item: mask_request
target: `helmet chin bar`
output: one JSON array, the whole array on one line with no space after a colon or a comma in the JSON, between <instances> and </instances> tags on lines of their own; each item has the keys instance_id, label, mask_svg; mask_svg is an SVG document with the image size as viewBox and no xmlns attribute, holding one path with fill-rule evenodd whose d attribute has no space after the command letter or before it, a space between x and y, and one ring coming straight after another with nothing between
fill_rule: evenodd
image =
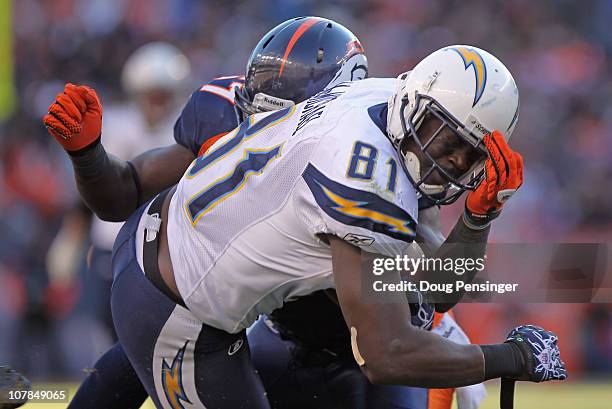
<instances>
[{"instance_id":1,"label":"helmet chin bar","mask_svg":"<svg viewBox=\"0 0 612 409\"><path fill-rule=\"evenodd\" d=\"M276 97L261 92L254 95L252 105L257 112L265 112L269 111L283 109L295 105L295 104L292 100L284 99Z\"/></svg>"},{"instance_id":2,"label":"helmet chin bar","mask_svg":"<svg viewBox=\"0 0 612 409\"><path fill-rule=\"evenodd\" d=\"M294 101L275 97L261 92L256 94L251 98L245 87L235 87L235 104L246 116L262 112L266 112L281 109L295 105Z\"/></svg>"},{"instance_id":3,"label":"helmet chin bar","mask_svg":"<svg viewBox=\"0 0 612 409\"><path fill-rule=\"evenodd\" d=\"M410 177L414 185L414 178L420 176L420 163L416 155L412 152L406 151L403 155L402 159L408 174ZM419 186L421 190L429 195L438 195L441 193L445 192L446 188L444 185L436 185L421 183ZM425 177L421 178L425 180Z\"/></svg>"},{"instance_id":4,"label":"helmet chin bar","mask_svg":"<svg viewBox=\"0 0 612 409\"><path fill-rule=\"evenodd\" d=\"M403 132L403 136L396 146L398 156L403 159L399 162L416 189L420 194L438 205L450 204L456 201L465 190L474 190L484 178L484 160L476 162L465 174L458 178L451 175L441 167L426 150L447 126L462 140L486 153L481 143L482 139L464 129L466 127L433 98L416 93L415 102L407 122L404 112L410 103L406 95L402 100L402 104L399 112ZM418 137L417 130L422 124L427 114L431 114L439 119L443 123L430 138L423 144ZM415 154L407 149L408 142L412 140L432 165L421 175L421 167L420 162ZM437 171L449 181L443 185L433 185L423 182L436 171ZM440 198L440 193L445 193L444 197Z\"/></svg>"},{"instance_id":5,"label":"helmet chin bar","mask_svg":"<svg viewBox=\"0 0 612 409\"><path fill-rule=\"evenodd\" d=\"M294 101L276 97L263 93L258 93L254 95L252 99L251 99L247 90L243 87L235 87L235 102L237 107L247 116L257 113L281 109L295 105Z\"/></svg>"}]
</instances>

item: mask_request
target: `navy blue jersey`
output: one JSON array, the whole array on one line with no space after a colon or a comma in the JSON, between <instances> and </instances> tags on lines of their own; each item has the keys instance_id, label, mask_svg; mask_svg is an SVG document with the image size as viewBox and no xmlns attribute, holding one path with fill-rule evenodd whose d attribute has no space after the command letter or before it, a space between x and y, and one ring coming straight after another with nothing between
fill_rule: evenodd
<instances>
[{"instance_id":1,"label":"navy blue jersey","mask_svg":"<svg viewBox=\"0 0 612 409\"><path fill-rule=\"evenodd\" d=\"M234 87L244 85L244 76L227 76L217 78L199 88L191 96L174 126L174 137L177 143L192 151L197 157L219 138L236 127L240 121L239 114L235 106L234 97Z\"/></svg>"}]
</instances>

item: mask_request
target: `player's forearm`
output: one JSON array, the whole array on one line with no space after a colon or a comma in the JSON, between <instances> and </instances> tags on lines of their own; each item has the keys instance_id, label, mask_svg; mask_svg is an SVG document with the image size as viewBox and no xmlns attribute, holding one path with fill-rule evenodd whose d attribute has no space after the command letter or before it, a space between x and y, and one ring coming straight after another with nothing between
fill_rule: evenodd
<instances>
[{"instance_id":1,"label":"player's forearm","mask_svg":"<svg viewBox=\"0 0 612 409\"><path fill-rule=\"evenodd\" d=\"M382 348L379 348L377 355L382 358L369 363L366 359L364 370L372 382L386 384L399 384L416 387L439 388L459 387L476 384L486 380L504 377L516 379L524 372L526 365L519 348L513 343L486 345L458 344L433 333L408 327L403 335L397 332L395 337Z\"/></svg>"},{"instance_id":2,"label":"player's forearm","mask_svg":"<svg viewBox=\"0 0 612 409\"><path fill-rule=\"evenodd\" d=\"M460 217L453 229L442 245L435 253L434 258L445 260L451 259L476 260L484 258L489 234L490 230L490 226L477 230L472 229L466 225L462 217ZM437 283L441 284L450 283L461 280L467 283L472 281L479 270L474 268L472 269L465 269L460 276L454 271L444 269L440 271L429 271L420 274L419 278L424 279L431 283ZM450 294L443 294L444 302L436 302L436 311L441 312L447 311L460 301L463 295L464 291L457 291Z\"/></svg>"},{"instance_id":3,"label":"player's forearm","mask_svg":"<svg viewBox=\"0 0 612 409\"><path fill-rule=\"evenodd\" d=\"M94 146L86 148L85 150L70 154L75 176L77 187L83 200L91 210L103 220L114 221L124 221L138 206L138 189L128 163L106 153L102 145L98 142Z\"/></svg>"},{"instance_id":4,"label":"player's forearm","mask_svg":"<svg viewBox=\"0 0 612 409\"><path fill-rule=\"evenodd\" d=\"M398 384L417 387L442 388L465 386L481 382L485 379L483 354L477 345L462 345L451 342L435 334L411 328L403 337L400 333L396 338L377 346L378 352L372 361L365 360L364 370L372 382L380 384Z\"/></svg>"}]
</instances>

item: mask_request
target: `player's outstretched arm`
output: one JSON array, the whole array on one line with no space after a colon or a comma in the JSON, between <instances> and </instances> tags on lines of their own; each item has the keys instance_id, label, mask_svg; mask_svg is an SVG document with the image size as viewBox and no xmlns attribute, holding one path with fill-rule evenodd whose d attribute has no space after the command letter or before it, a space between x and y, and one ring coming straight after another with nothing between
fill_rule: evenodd
<instances>
[{"instance_id":1,"label":"player's outstretched arm","mask_svg":"<svg viewBox=\"0 0 612 409\"><path fill-rule=\"evenodd\" d=\"M399 384L422 387L443 388L465 386L500 377L538 382L556 379L565 379L566 374L564 365L560 358L555 335L540 328L531 326L520 327L511 332L505 343L490 345L461 345L447 340L433 333L416 328L410 324L410 311L407 301L401 293L390 292L386 303L363 302L362 285L372 284L361 281L373 276L359 273L361 266L361 255L359 249L336 237L328 236L331 245L334 279L340 305L350 331L355 358L370 381L374 383Z\"/></svg>"},{"instance_id":2,"label":"player's outstretched arm","mask_svg":"<svg viewBox=\"0 0 612 409\"><path fill-rule=\"evenodd\" d=\"M361 256L359 249L338 238L330 237L335 285L340 304L347 324L351 330L354 351L362 357L364 362L359 362L364 372L373 383L398 384L426 387L452 387L478 383L484 380L484 359L480 347L473 345L459 345L426 331L420 330L410 324L410 309L402 293L389 293L389 303L363 303L361 286L369 284L360 280Z\"/></svg>"},{"instance_id":3,"label":"player's outstretched arm","mask_svg":"<svg viewBox=\"0 0 612 409\"><path fill-rule=\"evenodd\" d=\"M43 121L49 132L62 146L68 153L72 162L78 189L86 205L102 219L112 221L123 221L145 200L167 187L176 183L194 157L192 152L178 144L149 151L128 162L119 159L107 153L101 143L102 106L95 91L89 87L67 84L63 92L59 94L49 108L49 112L44 116Z\"/></svg>"}]
</instances>

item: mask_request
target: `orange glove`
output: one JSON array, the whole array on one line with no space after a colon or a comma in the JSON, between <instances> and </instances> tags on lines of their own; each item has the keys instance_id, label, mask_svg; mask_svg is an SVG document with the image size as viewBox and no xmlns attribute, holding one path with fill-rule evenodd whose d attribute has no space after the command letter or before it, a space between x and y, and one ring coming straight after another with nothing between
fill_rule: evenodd
<instances>
[{"instance_id":1,"label":"orange glove","mask_svg":"<svg viewBox=\"0 0 612 409\"><path fill-rule=\"evenodd\" d=\"M483 142L489 154L485 164L485 178L475 190L468 193L465 209L464 220L469 227L480 229L485 227L500 214L503 205L516 191L523 184L523 159L521 155L511 149L499 131L494 131L493 133L485 136Z\"/></svg>"},{"instance_id":2,"label":"orange glove","mask_svg":"<svg viewBox=\"0 0 612 409\"><path fill-rule=\"evenodd\" d=\"M57 95L55 102L50 105L48 113L43 117L43 121L50 134L68 151L72 152L80 150L95 143L100 138L102 122L102 107L95 91L87 86L77 86L68 82L65 87L63 92Z\"/></svg>"}]
</instances>

